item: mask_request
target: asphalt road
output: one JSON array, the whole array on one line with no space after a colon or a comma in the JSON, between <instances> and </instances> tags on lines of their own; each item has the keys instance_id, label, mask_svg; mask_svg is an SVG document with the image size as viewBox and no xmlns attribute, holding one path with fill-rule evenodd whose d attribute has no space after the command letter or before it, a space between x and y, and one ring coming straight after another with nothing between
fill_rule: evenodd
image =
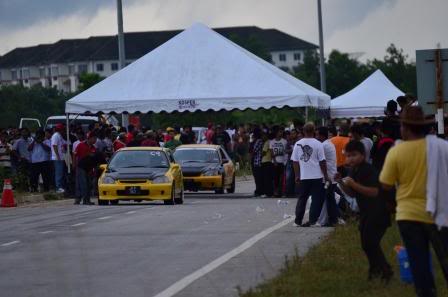
<instances>
[{"instance_id":1,"label":"asphalt road","mask_svg":"<svg viewBox=\"0 0 448 297\"><path fill-rule=\"evenodd\" d=\"M290 198L289 204L283 207L278 205L277 199L259 199L249 198L252 188L252 182L239 182L236 194L217 196L213 194L187 194L185 205L167 206L158 203L132 204L102 207L96 206L75 206L68 201L11 209L0 209L0 295L10 297L33 296L57 297L66 296L108 296L150 297L189 296L238 296L238 288L246 290L265 280L275 276L283 265L286 255L302 254L330 230L325 228L297 228L292 226L291 218L285 218L284 214L294 214L295 200Z\"/></svg>"}]
</instances>

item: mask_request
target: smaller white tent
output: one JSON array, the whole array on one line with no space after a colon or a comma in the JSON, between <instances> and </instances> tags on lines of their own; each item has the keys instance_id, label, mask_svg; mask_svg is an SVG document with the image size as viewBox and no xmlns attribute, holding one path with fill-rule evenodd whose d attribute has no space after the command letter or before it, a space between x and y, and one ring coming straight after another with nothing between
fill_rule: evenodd
<instances>
[{"instance_id":1,"label":"smaller white tent","mask_svg":"<svg viewBox=\"0 0 448 297\"><path fill-rule=\"evenodd\" d=\"M253 109L279 107L309 107L330 108L330 96L308 85L249 52L202 24L196 24L123 69L66 102L66 113L75 114L104 112L109 113L114 112L118 113L192 111L247 109Z\"/></svg>"},{"instance_id":2,"label":"smaller white tent","mask_svg":"<svg viewBox=\"0 0 448 297\"><path fill-rule=\"evenodd\" d=\"M384 116L384 110L389 100L394 100L399 96L405 95L404 93L397 88L380 70L377 70L360 84L350 91L336 98L331 101L331 118L350 118L373 117L379 117Z\"/></svg>"}]
</instances>

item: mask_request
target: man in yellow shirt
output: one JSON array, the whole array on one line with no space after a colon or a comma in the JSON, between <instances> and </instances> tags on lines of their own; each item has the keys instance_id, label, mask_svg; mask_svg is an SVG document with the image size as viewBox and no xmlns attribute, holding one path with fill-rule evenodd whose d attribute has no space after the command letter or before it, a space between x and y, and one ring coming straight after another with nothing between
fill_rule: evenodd
<instances>
[{"instance_id":1,"label":"man in yellow shirt","mask_svg":"<svg viewBox=\"0 0 448 297\"><path fill-rule=\"evenodd\" d=\"M397 184L396 198L397 202L397 212L396 216L401 236L407 250L416 291L418 296L436 296L436 290L430 266L429 245L430 243L436 252L447 282L448 282L448 235L446 230L438 230L431 216L426 210L427 157L425 137L427 126L421 107L413 106L406 108L401 115L401 134L404 141L391 149L388 153L379 179L385 190L391 190Z\"/></svg>"}]
</instances>

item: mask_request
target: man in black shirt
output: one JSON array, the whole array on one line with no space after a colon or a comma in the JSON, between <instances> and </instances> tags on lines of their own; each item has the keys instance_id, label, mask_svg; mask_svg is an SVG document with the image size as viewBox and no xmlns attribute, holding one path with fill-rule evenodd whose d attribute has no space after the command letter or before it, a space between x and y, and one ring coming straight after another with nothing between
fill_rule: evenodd
<instances>
[{"instance_id":1,"label":"man in black shirt","mask_svg":"<svg viewBox=\"0 0 448 297\"><path fill-rule=\"evenodd\" d=\"M195 144L196 142L196 138L195 134L192 130L192 126L190 125L185 125L180 137L180 142L181 140L182 144Z\"/></svg>"},{"instance_id":2,"label":"man in black shirt","mask_svg":"<svg viewBox=\"0 0 448 297\"><path fill-rule=\"evenodd\" d=\"M346 162L350 169L350 173L348 177L342 179L337 175L335 179L347 194L355 197L359 207L360 213L360 223L359 227L362 247L369 261L369 280L376 277L380 277L388 283L393 274L391 267L386 260L380 244L381 240L390 224L390 215L386 206L386 202L379 193L379 186L378 173L372 165L367 163L365 159L365 149L363 144L359 141L351 141L345 146Z\"/></svg>"},{"instance_id":3,"label":"man in black shirt","mask_svg":"<svg viewBox=\"0 0 448 297\"><path fill-rule=\"evenodd\" d=\"M212 138L212 143L216 145L220 145L222 147L228 152L229 152L231 139L230 138L229 134L225 131L223 129L221 125L217 125L216 127L216 131Z\"/></svg>"}]
</instances>

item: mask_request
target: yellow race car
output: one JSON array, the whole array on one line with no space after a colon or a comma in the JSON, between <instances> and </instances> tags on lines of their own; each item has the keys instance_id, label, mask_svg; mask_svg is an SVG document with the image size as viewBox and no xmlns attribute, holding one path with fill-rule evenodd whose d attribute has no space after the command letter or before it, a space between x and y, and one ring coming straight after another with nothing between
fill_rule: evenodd
<instances>
[{"instance_id":1,"label":"yellow race car","mask_svg":"<svg viewBox=\"0 0 448 297\"><path fill-rule=\"evenodd\" d=\"M215 145L202 145L183 145L178 147L173 154L176 161L182 167L184 186L185 190L195 191L208 190L214 190L216 194L223 194L225 190L229 193L235 193L235 166L225 150L221 146Z\"/></svg>"},{"instance_id":2,"label":"yellow race car","mask_svg":"<svg viewBox=\"0 0 448 297\"><path fill-rule=\"evenodd\" d=\"M153 147L122 148L113 155L108 165L101 165L100 168L103 171L98 181L98 190L99 192L98 205L118 204L119 200L126 201L132 201L140 202L144 200L163 200L166 205L182 204L184 200L184 192L181 168L176 164L170 151L166 149Z\"/></svg>"}]
</instances>

